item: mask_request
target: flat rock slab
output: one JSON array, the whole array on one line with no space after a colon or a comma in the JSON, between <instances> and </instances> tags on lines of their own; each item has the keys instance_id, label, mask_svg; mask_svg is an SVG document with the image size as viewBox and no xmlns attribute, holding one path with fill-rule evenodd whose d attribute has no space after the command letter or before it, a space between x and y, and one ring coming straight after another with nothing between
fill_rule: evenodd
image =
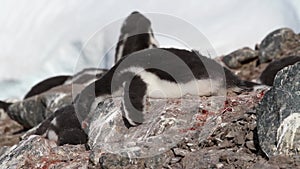
<instances>
[{"instance_id":1,"label":"flat rock slab","mask_svg":"<svg viewBox=\"0 0 300 169\"><path fill-rule=\"evenodd\" d=\"M184 99L148 99L147 110L144 116L145 122L137 127L126 128L123 121L122 114L121 98L116 98L107 100L102 104L100 105L92 116L88 131L89 140L89 144L92 149L96 148L100 148L108 152L136 158L153 156L164 153L179 142L190 132L194 132L195 130L202 131L199 135L199 140L204 140L210 135L221 121L215 112L216 112L223 107L225 99L222 97L209 98L203 97L204 98L196 97L198 98Z\"/></svg>"},{"instance_id":2,"label":"flat rock slab","mask_svg":"<svg viewBox=\"0 0 300 169\"><path fill-rule=\"evenodd\" d=\"M71 145L60 146L58 147L55 143L45 139L39 136L33 135L22 141L18 144L10 148L6 148L4 153L0 157L0 169L5 169L10 168L8 169L31 168L88 168L88 162L89 152L85 151L85 147L82 145L71 146Z\"/></svg>"}]
</instances>

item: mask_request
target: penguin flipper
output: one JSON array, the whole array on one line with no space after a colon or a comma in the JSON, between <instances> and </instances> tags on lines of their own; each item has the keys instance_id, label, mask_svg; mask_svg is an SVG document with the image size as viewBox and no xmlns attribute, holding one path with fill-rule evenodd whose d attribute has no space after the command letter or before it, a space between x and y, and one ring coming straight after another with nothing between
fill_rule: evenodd
<instances>
[{"instance_id":1,"label":"penguin flipper","mask_svg":"<svg viewBox=\"0 0 300 169\"><path fill-rule=\"evenodd\" d=\"M128 128L142 124L144 121L144 117L143 113L145 105L146 94L147 88L147 84L142 80L140 76L136 75L130 82L126 82L124 92L123 102L122 106L124 111L123 114L123 120L126 127Z\"/></svg>"}]
</instances>

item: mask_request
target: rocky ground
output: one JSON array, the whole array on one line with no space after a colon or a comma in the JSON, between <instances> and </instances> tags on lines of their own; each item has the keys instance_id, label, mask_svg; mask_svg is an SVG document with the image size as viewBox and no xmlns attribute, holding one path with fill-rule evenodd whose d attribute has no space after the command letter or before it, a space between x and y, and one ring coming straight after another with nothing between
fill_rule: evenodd
<instances>
[{"instance_id":1,"label":"rocky ground","mask_svg":"<svg viewBox=\"0 0 300 169\"><path fill-rule=\"evenodd\" d=\"M102 145L92 143L104 137L106 133L95 136L90 132L89 151L85 145L69 145L57 146L54 142L35 135L27 137L20 141L20 137L23 133L21 125L10 119L4 112L0 112L0 168L127 168L186 168L190 169L201 168L300 168L299 146L296 142L300 140L297 124L295 131L291 132L294 137L286 139L280 150L274 150L270 148L276 144L276 136L279 132L278 128L287 116L293 114L300 114L299 104L299 77L300 63L292 68L283 72L281 76L277 78L277 85L272 88L266 86L253 91L246 91L239 94L229 91L227 97L218 108L211 109L206 97L197 98L197 105L186 102L179 106L186 105L186 109L179 109L177 105L185 101L181 99L168 101L161 109L177 117L183 113L196 113L192 116L193 121L184 128L180 128L181 139L160 153L150 157L136 158L140 156L120 155L112 153L106 150L115 150L98 146ZM300 56L300 36L289 29L281 29L270 34L254 49L246 48L240 49L228 55L217 58L243 79L258 81L261 73L271 61L294 55ZM108 105L114 104L110 109L106 106L108 113L119 111L118 101L108 101ZM276 90L285 84L289 84L283 89L294 94L290 96L280 95ZM159 105L161 101L149 100L150 107ZM278 100L287 101L291 106L284 107ZM285 147L292 148L292 153L285 151ZM162 143L152 148L165 147ZM264 113L273 118L266 120ZM121 119L114 119L116 124ZM103 128L112 126L102 126L100 134ZM153 135L160 133L155 130ZM136 130L130 128L130 133ZM115 131L126 130L119 128ZM296 123L299 116L295 116ZM288 74L293 77L284 77Z\"/></svg>"}]
</instances>

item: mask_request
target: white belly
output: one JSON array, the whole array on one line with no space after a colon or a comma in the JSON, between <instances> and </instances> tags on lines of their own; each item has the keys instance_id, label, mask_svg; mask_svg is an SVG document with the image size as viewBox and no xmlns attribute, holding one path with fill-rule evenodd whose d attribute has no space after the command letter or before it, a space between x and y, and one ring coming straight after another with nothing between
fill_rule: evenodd
<instances>
[{"instance_id":1,"label":"white belly","mask_svg":"<svg viewBox=\"0 0 300 169\"><path fill-rule=\"evenodd\" d=\"M127 71L135 73L141 77L146 84L147 82L147 94L149 97L156 98L178 98L188 94L190 95L207 96L211 95L218 92L222 85L221 81L208 79L198 80L197 79L190 81L186 83L177 83L171 82L164 80L161 79L154 74L146 71L140 68L135 67L127 70Z\"/></svg>"}]
</instances>

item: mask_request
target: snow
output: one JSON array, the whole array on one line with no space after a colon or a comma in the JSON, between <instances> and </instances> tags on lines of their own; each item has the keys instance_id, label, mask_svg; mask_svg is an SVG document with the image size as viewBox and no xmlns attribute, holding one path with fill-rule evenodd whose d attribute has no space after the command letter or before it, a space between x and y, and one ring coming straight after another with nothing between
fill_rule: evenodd
<instances>
[{"instance_id":1,"label":"snow","mask_svg":"<svg viewBox=\"0 0 300 169\"><path fill-rule=\"evenodd\" d=\"M192 0L188 2L179 0L165 1L137 1L124 2L113 0L107 1L87 0L50 0L30 0L26 1L8 0L1 0L0 5L0 86L1 90L0 99L15 98L22 98L32 85L50 76L65 74L72 74L86 67L108 67L112 65L115 44L117 41L122 20L133 11L137 10L143 13L152 20L154 30L157 34L157 38L161 46L174 46L184 48L183 42L190 40L193 35L188 32L193 29L198 31L203 36L195 38L188 42L187 46L207 51L206 55L213 57L228 53L243 46L248 46L253 48L255 44L260 42L270 31L282 27L289 27L300 33L300 1L294 0L267 0L263 1L257 0L248 1L230 0L221 1L213 0ZM173 24L167 24L164 19L171 20ZM103 56L108 53L106 58ZM183 24L175 24L179 22Z\"/></svg>"}]
</instances>

